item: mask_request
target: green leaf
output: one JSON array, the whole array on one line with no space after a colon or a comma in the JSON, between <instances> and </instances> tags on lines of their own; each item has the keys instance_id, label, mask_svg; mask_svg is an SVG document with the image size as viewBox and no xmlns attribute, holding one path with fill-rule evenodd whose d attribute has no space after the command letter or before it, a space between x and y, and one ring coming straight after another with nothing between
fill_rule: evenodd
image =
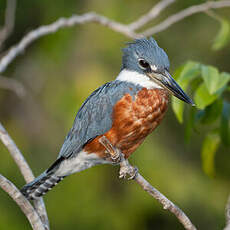
<instances>
[{"instance_id":1,"label":"green leaf","mask_svg":"<svg viewBox=\"0 0 230 230\"><path fill-rule=\"evenodd\" d=\"M180 84L182 88L184 85L184 87L188 85L189 82L197 77L200 73L201 68L201 64L196 62L190 61L188 61L184 66L178 79L177 80L178 84Z\"/></svg>"},{"instance_id":2,"label":"green leaf","mask_svg":"<svg viewBox=\"0 0 230 230\"><path fill-rule=\"evenodd\" d=\"M222 112L223 104L222 100L216 100L215 102L205 108L205 109L201 115L200 119L201 123L206 124L210 124L214 122L220 117Z\"/></svg>"},{"instance_id":3,"label":"green leaf","mask_svg":"<svg viewBox=\"0 0 230 230\"><path fill-rule=\"evenodd\" d=\"M225 72L222 72L220 75L217 69L218 68L212 66L208 66L202 65L201 71L202 73L202 78L203 78L206 85L208 89L210 94L216 93L219 89L223 88L230 80L230 74Z\"/></svg>"},{"instance_id":4,"label":"green leaf","mask_svg":"<svg viewBox=\"0 0 230 230\"><path fill-rule=\"evenodd\" d=\"M203 109L207 106L209 105L216 100L218 96L217 94L213 94L211 95L208 90L205 84L206 83L202 83L198 88L195 93L194 100L197 107L197 108L202 109Z\"/></svg>"},{"instance_id":5,"label":"green leaf","mask_svg":"<svg viewBox=\"0 0 230 230\"><path fill-rule=\"evenodd\" d=\"M177 82L185 92L190 82L196 78L200 73L200 64L192 61L190 61L186 63L182 69L181 68L176 71L176 76ZM172 107L175 114L179 122L182 123L183 121L184 102L174 97L172 99Z\"/></svg>"},{"instance_id":6,"label":"green leaf","mask_svg":"<svg viewBox=\"0 0 230 230\"><path fill-rule=\"evenodd\" d=\"M218 69L212 66L207 66L203 65L201 69L202 75L202 79L203 77L206 86L210 94L213 94L215 92L218 85L219 80L220 76L219 78L219 73Z\"/></svg>"},{"instance_id":7,"label":"green leaf","mask_svg":"<svg viewBox=\"0 0 230 230\"><path fill-rule=\"evenodd\" d=\"M230 74L225 72L223 72L220 74L219 83L218 89L219 89L227 85L230 80Z\"/></svg>"},{"instance_id":8,"label":"green leaf","mask_svg":"<svg viewBox=\"0 0 230 230\"><path fill-rule=\"evenodd\" d=\"M221 139L224 144L228 146L229 144L230 146L230 104L228 102L224 102L223 107L221 120L220 131Z\"/></svg>"},{"instance_id":9,"label":"green leaf","mask_svg":"<svg viewBox=\"0 0 230 230\"><path fill-rule=\"evenodd\" d=\"M223 19L221 20L220 21L220 29L216 37L215 38L212 48L214 50L218 50L222 48L227 44L230 39L230 25L228 21Z\"/></svg>"},{"instance_id":10,"label":"green leaf","mask_svg":"<svg viewBox=\"0 0 230 230\"><path fill-rule=\"evenodd\" d=\"M216 152L219 146L220 142L220 138L217 132L212 132L208 134L207 135L203 142L201 154L202 159L202 163L203 169L206 174L210 176L214 176L215 172L214 160Z\"/></svg>"},{"instance_id":11,"label":"green leaf","mask_svg":"<svg viewBox=\"0 0 230 230\"><path fill-rule=\"evenodd\" d=\"M176 117L179 122L179 123L183 123L183 116L184 106L184 102L183 102L177 98L176 97L172 97L172 108Z\"/></svg>"},{"instance_id":12,"label":"green leaf","mask_svg":"<svg viewBox=\"0 0 230 230\"><path fill-rule=\"evenodd\" d=\"M203 81L204 80L200 77L199 77L195 79L189 84L189 88L190 87L192 92L195 92L196 90Z\"/></svg>"}]
</instances>

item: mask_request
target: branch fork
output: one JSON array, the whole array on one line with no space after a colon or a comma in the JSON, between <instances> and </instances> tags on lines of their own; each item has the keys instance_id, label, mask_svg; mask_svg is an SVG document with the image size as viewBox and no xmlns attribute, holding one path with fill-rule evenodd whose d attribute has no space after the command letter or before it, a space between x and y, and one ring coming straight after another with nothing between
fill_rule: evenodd
<instances>
[{"instance_id":1,"label":"branch fork","mask_svg":"<svg viewBox=\"0 0 230 230\"><path fill-rule=\"evenodd\" d=\"M38 27L25 35L15 46L11 47L7 53L3 55L0 61L0 73L4 72L19 54L23 53L29 45L38 39L49 34L54 33L63 28L72 27L78 24L97 23L121 34L129 38L139 38L145 36L150 36L160 32L166 29L172 25L194 14L202 12L206 12L211 9L230 7L230 1L225 0L215 1L210 1L189 7L178 12L168 17L158 24L139 33L136 31L144 28L142 27L157 17L164 10L177 0L160 0L150 11L144 14L136 20L129 24L121 23L110 19L102 15L92 12L87 13L80 15L74 15L69 18L60 18L56 21L48 25ZM196 229L184 212L175 205L143 178L136 168L131 166L119 149L115 148L106 137L103 136L100 141L105 148L108 154L108 158L115 164L120 164L119 178L134 179L141 187L162 204L164 209L167 209L172 212L187 230L194 230ZM11 182L0 174L0 187L8 193L20 207L29 220L34 230L49 230L49 223L44 203L42 198L34 202L34 208L17 189ZM32 181L34 177L30 168L20 151L0 122L0 139L8 149L26 181L28 182ZM13 30L14 26L15 18L16 0L7 0L7 8L5 14L5 25L0 28L0 50ZM19 97L25 98L26 91L20 82L0 76L0 88L9 89L16 92ZM230 199L226 208L226 226L225 230L230 230Z\"/></svg>"},{"instance_id":2,"label":"branch fork","mask_svg":"<svg viewBox=\"0 0 230 230\"><path fill-rule=\"evenodd\" d=\"M34 201L34 209L27 199L26 203L26 199L17 188L13 184L13 183L8 180L0 174L0 187L7 192L23 211L27 217L33 228L33 229L38 230L49 230L49 222L44 202L42 198L36 201ZM7 148L18 167L22 174L26 182L28 183L34 179L34 176L31 169L22 154L13 140L5 129L1 123L0 124L0 139L2 142ZM44 228L39 227L41 222ZM37 215L39 217L39 221L37 217Z\"/></svg>"}]
</instances>

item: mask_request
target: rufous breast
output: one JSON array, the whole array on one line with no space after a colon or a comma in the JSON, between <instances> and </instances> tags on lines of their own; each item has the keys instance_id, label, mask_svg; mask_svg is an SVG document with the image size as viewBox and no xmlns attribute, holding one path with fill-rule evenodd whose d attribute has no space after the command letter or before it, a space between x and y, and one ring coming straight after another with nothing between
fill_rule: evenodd
<instances>
[{"instance_id":1,"label":"rufous breast","mask_svg":"<svg viewBox=\"0 0 230 230\"><path fill-rule=\"evenodd\" d=\"M113 123L111 129L104 134L110 141L115 147L119 148L127 159L143 141L146 137L149 134L158 126L164 116L168 106L169 96L166 90L162 89L153 89L149 90L145 88L141 89L134 98L129 94L125 94L115 105L113 110L112 119ZM95 153L102 157L106 158L107 154L106 155L105 149L102 145L98 140L102 135L97 137L85 146L84 150L90 153Z\"/></svg>"}]
</instances>

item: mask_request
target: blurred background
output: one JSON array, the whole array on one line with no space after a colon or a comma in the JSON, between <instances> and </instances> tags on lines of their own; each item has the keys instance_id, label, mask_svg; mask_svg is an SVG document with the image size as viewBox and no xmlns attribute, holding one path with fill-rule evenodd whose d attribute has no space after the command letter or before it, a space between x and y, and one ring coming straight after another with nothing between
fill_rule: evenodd
<instances>
[{"instance_id":1,"label":"blurred background","mask_svg":"<svg viewBox=\"0 0 230 230\"><path fill-rule=\"evenodd\" d=\"M4 75L10 78L18 80L26 87L26 97L20 98L11 91L0 89L0 119L21 150L36 176L48 167L55 160L67 133L71 127L75 116L80 106L90 93L104 83L113 80L119 72L121 64L121 50L130 39L109 29L96 24L86 24L60 30L54 34L43 37L35 42L9 66ZM230 152L229 148L221 146L215 159L216 172L214 177L207 176L202 169L200 151L202 141L204 137L204 130L199 130L193 135L189 144L184 142L184 128L176 119L170 107L164 120L156 130L132 156L130 160L132 164L137 166L140 172L154 186L185 211L195 225L200 229L223 229L225 222L225 206L230 189ZM169 212L163 210L161 205L140 188L135 182L119 180L118 175L119 168L110 166L97 166L67 178L44 197L52 229L85 230L97 229L104 230L108 229L115 230L184 229L177 219ZM60 17L68 17L74 14L81 14L91 10L115 20L126 23L131 22L150 9L158 1L148 0L109 0L85 1L75 0L58 0L54 1L40 0L21 0L17 2L15 29L12 34L6 42L2 51L6 51L11 46L16 43L29 31L41 25L51 23ZM188 59L216 66L221 71L230 72L230 44L218 52L211 49L213 40L219 28L218 22L204 14L197 14L172 26L168 29L154 36L160 46L166 50L171 62L171 74ZM0 190L0 229L32 229L19 208L4 191ZM20 188L25 182L14 162L4 146L0 142L0 172ZM162 13L153 23L156 23L179 10L202 1L196 0L179 0ZM6 4L5 0L0 0L0 21L3 25ZM221 16L230 19L230 8L217 10Z\"/></svg>"}]
</instances>

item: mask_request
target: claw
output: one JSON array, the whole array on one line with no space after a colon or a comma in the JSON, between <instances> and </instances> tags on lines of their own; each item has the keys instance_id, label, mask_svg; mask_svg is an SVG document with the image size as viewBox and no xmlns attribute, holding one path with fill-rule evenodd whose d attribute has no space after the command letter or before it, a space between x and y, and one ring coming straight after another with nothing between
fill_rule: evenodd
<instances>
[{"instance_id":1,"label":"claw","mask_svg":"<svg viewBox=\"0 0 230 230\"><path fill-rule=\"evenodd\" d=\"M131 180L135 179L138 173L138 169L137 167L127 166L128 165L124 166L122 165L120 169L119 176L119 178L124 178L124 179L128 178L126 179ZM130 177L127 177L128 176Z\"/></svg>"},{"instance_id":2,"label":"claw","mask_svg":"<svg viewBox=\"0 0 230 230\"><path fill-rule=\"evenodd\" d=\"M102 136L99 140L99 141L105 148L107 153L109 154L108 159L113 160L111 161L115 164L120 164L120 167L119 178L124 178L130 180L134 179L136 178L138 174L138 170L137 168L130 165L128 161L125 158L121 151L113 146L109 140L104 136ZM130 175L129 176L129 177L126 176Z\"/></svg>"},{"instance_id":3,"label":"claw","mask_svg":"<svg viewBox=\"0 0 230 230\"><path fill-rule=\"evenodd\" d=\"M114 147L108 139L104 136L102 136L99 140L100 143L105 147L106 151L107 152L109 156L108 159L112 160L113 163L116 164L120 163L122 160L121 155L119 150Z\"/></svg>"},{"instance_id":4,"label":"claw","mask_svg":"<svg viewBox=\"0 0 230 230\"><path fill-rule=\"evenodd\" d=\"M116 164L121 162L121 157L119 152L117 150L114 155L111 155L111 159L113 163L117 163Z\"/></svg>"}]
</instances>

